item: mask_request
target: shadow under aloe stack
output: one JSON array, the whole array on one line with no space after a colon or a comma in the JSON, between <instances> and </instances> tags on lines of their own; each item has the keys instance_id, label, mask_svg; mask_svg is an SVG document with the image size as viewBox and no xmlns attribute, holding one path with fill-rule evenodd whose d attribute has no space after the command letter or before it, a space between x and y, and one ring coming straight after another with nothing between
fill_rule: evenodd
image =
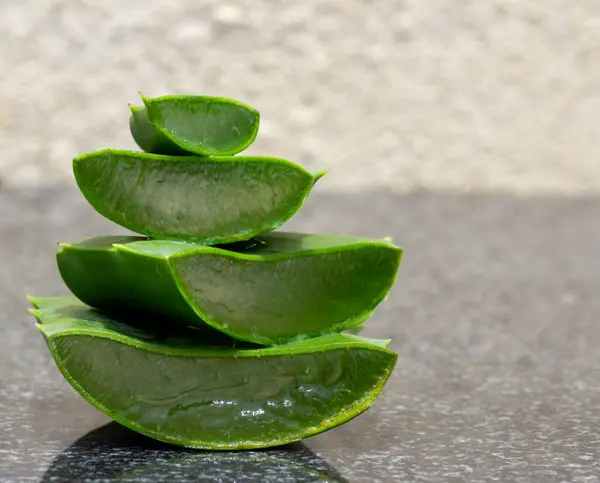
<instances>
[{"instance_id":1,"label":"shadow under aloe stack","mask_svg":"<svg viewBox=\"0 0 600 483\"><path fill-rule=\"evenodd\" d=\"M228 99L202 96L169 96L143 99L144 107L131 107L130 131L143 152L106 150L81 156L72 161L78 186L91 205L103 216L143 236L104 236L73 243L61 243L57 258L60 274L73 295L53 298L30 297L32 312L61 373L85 399L119 423L158 440L189 447L226 450L276 446L318 434L352 419L372 406L396 364L397 354L387 349L388 340L373 340L354 335L386 296L395 280L403 251L387 240L274 231L298 210L324 172L312 173L293 163L278 158L235 156L254 141L259 127L259 113L248 105Z\"/></svg>"}]
</instances>

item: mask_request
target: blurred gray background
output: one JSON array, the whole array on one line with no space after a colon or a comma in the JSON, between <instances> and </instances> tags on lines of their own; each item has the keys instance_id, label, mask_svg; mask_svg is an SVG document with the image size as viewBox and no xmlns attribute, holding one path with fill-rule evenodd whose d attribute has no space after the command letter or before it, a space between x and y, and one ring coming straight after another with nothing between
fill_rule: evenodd
<instances>
[{"instance_id":1,"label":"blurred gray background","mask_svg":"<svg viewBox=\"0 0 600 483\"><path fill-rule=\"evenodd\" d=\"M0 144L0 179L7 186L35 186L57 182L72 183L70 160L78 153L110 147L134 148L128 129L128 102L139 102L138 91L150 96L179 93L219 95L241 99L262 111L260 135L249 153L285 157L311 168L332 168L319 189L340 190L385 186L400 192L417 188L469 191L493 190L523 193L594 193L600 191L600 122L600 3L596 0L428 0L332 0L324 2L189 0L21 0L0 5Z\"/></svg>"}]
</instances>

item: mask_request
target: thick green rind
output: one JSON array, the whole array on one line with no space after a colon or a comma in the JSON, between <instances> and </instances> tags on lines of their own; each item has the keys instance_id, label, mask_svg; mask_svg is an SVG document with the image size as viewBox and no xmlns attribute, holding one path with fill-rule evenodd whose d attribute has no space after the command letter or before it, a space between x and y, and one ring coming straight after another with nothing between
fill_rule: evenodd
<instances>
[{"instance_id":1,"label":"thick green rind","mask_svg":"<svg viewBox=\"0 0 600 483\"><path fill-rule=\"evenodd\" d=\"M176 349L173 355L177 355L179 350L187 351L197 348L205 349L214 348L219 351L230 348L260 348L257 345L233 339L222 333L207 326L208 331L201 328L175 324L171 326L164 319L155 317L149 314L139 313L132 313L108 314L90 307L72 295L58 297L44 298L28 297L34 307L27 310L44 325L44 332L48 336L68 330L78 333L82 331L102 332L116 330L123 337L129 336L129 340L134 346L137 340L142 340L149 346L155 345L156 350Z\"/></svg>"},{"instance_id":2,"label":"thick green rind","mask_svg":"<svg viewBox=\"0 0 600 483\"><path fill-rule=\"evenodd\" d=\"M38 321L38 329L48 338L61 335L80 335L84 334L107 338L148 351L168 355L184 357L251 357L267 355L284 355L337 348L341 348L350 346L372 348L377 345L378 350L388 351L386 348L391 339L372 339L350 334L332 333L313 338L296 341L292 343L251 349L238 350L234 348L216 347L207 344L200 338L196 339L197 346L185 347L173 345L165 341L153 342L115 330L111 326L115 324L114 318L107 314L99 314L107 323L99 324L93 310L71 295L57 297L35 297L38 307L29 310ZM87 309L76 318L70 317L67 309L74 305ZM149 334L153 333L150 328Z\"/></svg>"},{"instance_id":3,"label":"thick green rind","mask_svg":"<svg viewBox=\"0 0 600 483\"><path fill-rule=\"evenodd\" d=\"M134 140L139 147L146 152L150 153L166 155L174 155L178 156L195 155L195 153L191 153L171 141L171 139L164 135L151 124L148 118L146 108L130 105L131 114L130 117L130 131Z\"/></svg>"},{"instance_id":4,"label":"thick green rind","mask_svg":"<svg viewBox=\"0 0 600 483\"><path fill-rule=\"evenodd\" d=\"M36 299L39 306L35 314L39 321L37 327L43 334L59 370L67 380L87 401L119 423L143 434L168 443L193 448L219 450L255 449L276 446L307 438L338 426L352 419L368 409L378 396L392 371L397 359L397 354L383 347L388 341L375 341L345 334L335 334L283 346L244 350L208 348L188 349L175 348L158 343L151 343L107 329L98 329L93 322L89 328L85 328L85 321L55 318L51 317L46 319L45 311L55 314L56 307L59 303L52 299ZM81 335L106 339L142 350L167 356L195 358L201 357L248 358L262 358L282 355L309 354L334 350L358 348L384 353L389 359L386 368L377 382L364 396L348 406L339 410L334 417L326 418L318 425L307 427L296 433L282 435L275 439L264 440L227 442L214 442L173 438L144 427L117 414L92 395L87 392L79 382L72 377L57 348L56 341L61 338Z\"/></svg>"},{"instance_id":5,"label":"thick green rind","mask_svg":"<svg viewBox=\"0 0 600 483\"><path fill-rule=\"evenodd\" d=\"M283 159L268 157L220 156L203 157L193 156L170 156L108 149L82 155L73 160L73 170L76 181L83 195L95 210L104 217L132 231L154 238L191 241L207 245L224 244L247 240L278 228L301 208L315 184L325 171L312 173L294 163ZM279 180L276 186L270 186L260 174L267 166L274 178L289 179L286 192L281 191L283 184ZM166 176L177 176L189 186L163 184L163 180L157 178L155 172L162 172ZM254 165L254 177L242 172ZM228 204L235 208L226 212L218 211ZM145 174L148 168L158 169L149 177ZM211 192L205 193L198 186L211 187ZM174 172L176 168L190 170L184 174ZM221 189L214 190L217 179ZM272 205L265 209L265 199ZM235 187L237 194L230 191L231 186ZM184 190L177 196L175 190ZM153 199L159 193L160 199Z\"/></svg>"},{"instance_id":6,"label":"thick green rind","mask_svg":"<svg viewBox=\"0 0 600 483\"><path fill-rule=\"evenodd\" d=\"M251 248L245 253L214 247L199 246L188 243L154 240L137 242L132 236L126 243L112 243L110 237L102 237L84 241L79 244L62 244L57 256L59 270L66 284L73 293L87 304L106 310L144 310L167 317L176 317L178 321L200 326L207 325L236 339L266 345L286 343L291 341L349 329L363 323L386 296L395 282L403 250L386 242L349 237L331 237L337 245L318 247L318 242L329 237L279 232L263 235L262 240L283 239L279 244L267 245L267 249ZM287 260L311 257L316 257L313 263L319 264L319 258L331 254L338 257L353 250L370 251L375 249L384 250L388 274L376 281L376 292L371 289L369 303L342 320L317 320L318 328L310 330L302 329L291 331L284 325L291 315L282 314L276 321L279 327L268 324L259 331L255 326L254 330L242 329L239 321L224 315L216 317L205 309L207 303L194 297L189 286L177 271L177 264L204 255L211 256L244 266L248 263L283 263ZM293 245L294 237L300 237L299 245L307 237L306 249L287 251L268 251L273 247L285 247L287 243ZM220 273L211 273L211 282L216 284ZM137 276L127 275L127 268L135 264L135 268L130 272ZM339 277L349 283L355 283L347 277ZM101 269L95 270L96 258ZM349 265L343 265L340 270L346 270ZM86 256L91 262L83 262ZM313 316L307 322L316 320ZM120 294L128 294L125 299ZM238 303L234 294L234 303ZM328 303L337 303L335 299ZM270 310L261 306L261 310Z\"/></svg>"},{"instance_id":7,"label":"thick green rind","mask_svg":"<svg viewBox=\"0 0 600 483\"><path fill-rule=\"evenodd\" d=\"M220 97L202 96L171 95L154 98L151 98L141 95L147 114L148 119L157 132L168 139L175 145L191 153L196 153L203 156L222 155L234 155L244 150L254 142L258 133L260 122L260 113L252 107L239 101ZM203 141L198 141L193 145L167 128L163 119L161 119L160 105L165 103L174 102L189 102L191 101L206 104L219 104L222 106L235 106L241 110L245 110L248 115L254 118L252 125L252 129L246 133L246 139L227 149L210 148L205 145ZM212 120L211 124L213 127L220 124ZM228 129L238 128L235 126L230 126L226 124ZM204 122L204 130L208 124Z\"/></svg>"}]
</instances>

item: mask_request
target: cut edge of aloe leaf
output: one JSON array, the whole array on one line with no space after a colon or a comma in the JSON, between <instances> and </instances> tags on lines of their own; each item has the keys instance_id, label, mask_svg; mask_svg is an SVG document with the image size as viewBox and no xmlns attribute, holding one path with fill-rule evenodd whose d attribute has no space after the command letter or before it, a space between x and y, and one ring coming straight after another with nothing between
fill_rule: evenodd
<instances>
[{"instance_id":1,"label":"cut edge of aloe leaf","mask_svg":"<svg viewBox=\"0 0 600 483\"><path fill-rule=\"evenodd\" d=\"M316 172L312 172L300 165L287 159L269 156L242 156L222 155L208 156L190 155L168 155L116 149L104 149L77 156L72 161L74 177L83 196L94 209L102 216L132 231L152 238L185 241L190 241L207 245L227 244L241 241L245 241L278 228L298 212L303 206L317 181L330 170L323 170ZM134 159L145 159L149 161L195 163L209 162L216 163L261 163L282 165L295 170L307 177L306 184L303 190L299 191L296 202L290 205L286 213L274 221L258 228L239 231L234 235L205 237L179 234L159 233L155 230L146 229L147 224L131 222L117 221L117 216L105 206L105 197L99 196L82 181L83 174L81 165L87 161L99 162L102 156L118 156Z\"/></svg>"},{"instance_id":2,"label":"cut edge of aloe leaf","mask_svg":"<svg viewBox=\"0 0 600 483\"><path fill-rule=\"evenodd\" d=\"M129 122L130 132L135 142L144 152L158 154L173 156L201 156L197 154L186 150L174 142L160 131L149 121L145 107L129 104L130 112L130 117Z\"/></svg>"},{"instance_id":3,"label":"cut edge of aloe leaf","mask_svg":"<svg viewBox=\"0 0 600 483\"><path fill-rule=\"evenodd\" d=\"M36 305L27 309L37 320L42 325L46 318L46 327L40 328L45 336L50 336L57 332L48 330L48 322L52 320L52 325L58 325L60 333L80 333L80 329L68 330L60 327L61 321L74 321L79 319L71 315L61 314L60 310L74 306L84 309L89 313L96 312L93 308L83 303L73 295L69 294L64 296L50 297L28 297L28 299L35 299ZM255 355L252 351L277 355L288 354L291 347L300 351L306 346L333 344L352 343L358 345L376 345L383 349L387 348L392 339L375 339L348 333L327 332L317 337L305 338L278 345L256 347L255 349L246 349L246 354ZM150 350L149 347L154 347L156 352L160 352L166 355L181 356L195 356L194 349L187 348L181 349L145 341L141 341L135 337L108 329L94 322L86 321L88 325L86 332L95 334L102 333L106 339L108 334L116 334L113 340L135 346L141 349ZM198 353L204 355L209 354L216 357L223 356L225 349L220 348L216 349L204 344ZM148 314L146 318L152 318L152 314ZM286 352L282 352L282 348L287 348ZM111 318L109 314L102 316Z\"/></svg>"},{"instance_id":4,"label":"cut edge of aloe leaf","mask_svg":"<svg viewBox=\"0 0 600 483\"><path fill-rule=\"evenodd\" d=\"M383 352L390 357L389 363L382 372L377 382L366 391L363 397L340 409L335 416L323 420L320 424L306 427L295 433L285 435L278 439L250 441L246 440L242 443L213 443L175 438L154 431L123 417L107 407L83 387L70 373L58 351L53 341L58 338L81 335L107 339L141 350L157 353L165 356L186 357L231 357L236 350L186 349L156 350L156 345L105 328L97 330L78 327L68 327L78 319L51 319L48 324L44 324L45 309L36 310L34 315L38 321L35 325L44 337L57 367L63 376L82 397L99 410L117 422L135 431L158 440L175 445L199 449L224 450L254 449L278 446L301 440L334 428L360 415L373 405L394 369L398 355L386 348L387 340L375 340L347 334L332 334L322 337L320 341L315 339L302 341L286 345L256 349L246 349L235 358L275 356L295 354L305 354L328 350L347 349L349 344L357 348ZM35 298L42 308L46 302L53 306L54 298ZM64 328L53 331L50 327L63 324ZM327 344L327 339L337 340L339 342ZM304 350L306 346L313 345L313 350Z\"/></svg>"},{"instance_id":5,"label":"cut edge of aloe leaf","mask_svg":"<svg viewBox=\"0 0 600 483\"><path fill-rule=\"evenodd\" d=\"M275 338L251 334L234 330L208 315L198 304L177 273L173 262L180 258L192 256L199 252L208 252L237 260L256 261L279 261L288 259L335 253L373 246L377 241L368 241L334 247L308 250L298 253L285 253L266 255L257 255L223 251L217 248L209 247L178 253L167 258L167 263L174 281L183 297L191 308L195 311L202 320L213 328L228 335L233 338L259 344L273 346L309 340L316 337L320 337L332 333L337 333L355 328L370 318L380 303L386 298L398 278L398 269L379 294L373 301L372 305L360 313L339 323L328 327L320 331L302 334L295 337L287 337ZM393 248L398 257L398 266L400 266L403 256L403 248L385 244L387 248ZM133 251L125 245L117 244L113 246L118 249ZM390 340L386 340L386 346ZM138 251L134 253L141 255Z\"/></svg>"},{"instance_id":6,"label":"cut edge of aloe leaf","mask_svg":"<svg viewBox=\"0 0 600 483\"><path fill-rule=\"evenodd\" d=\"M188 95L168 95L156 97L149 97L140 92L139 94L147 111L147 115L150 122L156 130L166 137L173 143L186 151L200 155L207 156L217 155L222 156L238 154L248 148L256 139L260 125L260 112L250 105L238 100L216 96ZM234 148L226 150L221 150L217 152L208 150L203 150L184 141L178 138L162 126L156 123L151 108L152 104L167 100L181 100L186 98L193 98L234 105L246 109L256 116L253 129L249 136L245 141Z\"/></svg>"},{"instance_id":7,"label":"cut edge of aloe leaf","mask_svg":"<svg viewBox=\"0 0 600 483\"><path fill-rule=\"evenodd\" d=\"M177 243L177 251L169 253L149 253L138 250L135 243L148 241L150 244L154 241L141 238L136 242L137 237L100 237L89 239L94 240L106 238L106 247L101 246L97 247L92 246L83 248L76 243L60 243L61 249L57 254L58 258L63 251L92 251L96 249L101 251L114 253L123 252L135 257L145 257L161 261L166 264L168 276L190 311L196 315L199 326L205 325L219 332L238 340L269 346L288 343L320 336L333 332L347 331L361 324L371 316L381 302L386 299L398 276L397 268L401 263L403 256L403 249L379 240L359 239L346 245L335 245L324 248L312 248L297 252L277 252L265 254L240 253L217 247L198 245L194 246L185 242ZM195 256L212 255L237 261L259 262L271 262L293 258L319 256L349 250L362 249L379 245L393 251L397 257L394 275L390 277L369 306L352 316L336 324L327 326L320 330L303 333L296 336L283 336L277 337L257 334L235 329L217 318L209 316L204 308L196 300L185 283L178 274L175 265L177 260ZM124 241L134 239L132 243L115 243L111 241L122 239ZM59 257L59 270L61 265Z\"/></svg>"},{"instance_id":8,"label":"cut edge of aloe leaf","mask_svg":"<svg viewBox=\"0 0 600 483\"><path fill-rule=\"evenodd\" d=\"M206 246L194 248L164 257L156 254L144 254L124 244L115 243L111 246L117 251L124 251L137 256L145 256L165 260L174 283L187 304L198 316L200 320L214 329L235 339L270 346L292 343L354 328L362 323L372 315L380 303L386 298L398 278L398 270L395 271L394 276L389 279L377 298L373 300L372 305L354 316L320 331L303 334L293 337L285 337L275 338L238 331L210 316L200 307L177 273L174 262L178 259L204 254L211 254L236 260L253 261L276 261L324 254L369 247L380 244L395 251L398 257L398 267L401 263L404 249L376 240L339 246L308 250L297 253L277 253L266 255L247 254L227 251L216 247ZM69 249L78 249L69 244Z\"/></svg>"},{"instance_id":9,"label":"cut edge of aloe leaf","mask_svg":"<svg viewBox=\"0 0 600 483\"><path fill-rule=\"evenodd\" d=\"M210 444L206 442L198 442L170 437L148 429L117 414L108 408L90 394L72 377L50 341L48 345L53 358L60 372L73 388L89 403L97 409L118 423L141 434L166 443L187 448L222 451L243 450L249 450L274 447L280 446L309 438L342 425L361 415L372 406L381 393L394 368L395 362L389 368L376 385L364 396L335 417L329 419L321 425L309 427L302 431L276 440L264 441L245 441L240 444ZM37 324L38 328L43 327L43 324Z\"/></svg>"}]
</instances>

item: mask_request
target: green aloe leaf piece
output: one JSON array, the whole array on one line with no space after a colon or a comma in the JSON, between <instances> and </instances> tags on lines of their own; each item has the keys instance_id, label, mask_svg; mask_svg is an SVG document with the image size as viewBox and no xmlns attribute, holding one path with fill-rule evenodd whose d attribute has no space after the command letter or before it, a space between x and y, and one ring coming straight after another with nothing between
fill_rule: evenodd
<instances>
[{"instance_id":1,"label":"green aloe leaf piece","mask_svg":"<svg viewBox=\"0 0 600 483\"><path fill-rule=\"evenodd\" d=\"M235 100L217 97L177 95L170 95L156 98L142 97L145 107L131 106L132 114L130 120L130 127L132 135L137 144L146 152L166 155L187 153L195 153L201 155L233 155L246 149L256 138L260 121L260 113L250 106Z\"/></svg>"},{"instance_id":2,"label":"green aloe leaf piece","mask_svg":"<svg viewBox=\"0 0 600 483\"><path fill-rule=\"evenodd\" d=\"M101 215L137 233L159 238L192 240L206 244L228 243L248 239L276 228L291 217L302 205L315 183L325 172L310 173L298 165L282 159L261 157L223 157L167 156L116 150L105 150L80 156L73 161L74 174L80 189L87 200Z\"/></svg>"},{"instance_id":3,"label":"green aloe leaf piece","mask_svg":"<svg viewBox=\"0 0 600 483\"><path fill-rule=\"evenodd\" d=\"M172 444L207 449L233 450L275 446L306 438L337 426L357 416L369 408L378 396L395 365L397 354L385 348L389 341L368 339L345 334L332 334L285 345L265 348L235 347L235 340L220 347L206 345L191 328L186 339L181 332L176 340L162 334L154 334L150 328L129 327L126 320L118 319L84 307L74 298L62 297L55 299L36 298L31 300L37 308L31 310L61 373L83 397L114 420L138 432ZM146 327L157 325L149 322Z\"/></svg>"},{"instance_id":4,"label":"green aloe leaf piece","mask_svg":"<svg viewBox=\"0 0 600 483\"><path fill-rule=\"evenodd\" d=\"M130 105L131 114L130 119L130 131L135 141L141 149L148 153L167 155L175 155L182 156L195 154L188 151L176 144L169 138L150 123L146 108L137 106Z\"/></svg>"},{"instance_id":5,"label":"green aloe leaf piece","mask_svg":"<svg viewBox=\"0 0 600 483\"><path fill-rule=\"evenodd\" d=\"M382 241L351 237L301 234L276 231L246 242L216 247L166 240L148 240L138 237L100 237L73 244L62 244L56 256L60 272L68 288L86 304L109 312L146 311L170 321L205 327L210 326L237 339L269 345L355 327L368 318L388 293L395 280L402 253L401 249Z\"/></svg>"}]
</instances>

